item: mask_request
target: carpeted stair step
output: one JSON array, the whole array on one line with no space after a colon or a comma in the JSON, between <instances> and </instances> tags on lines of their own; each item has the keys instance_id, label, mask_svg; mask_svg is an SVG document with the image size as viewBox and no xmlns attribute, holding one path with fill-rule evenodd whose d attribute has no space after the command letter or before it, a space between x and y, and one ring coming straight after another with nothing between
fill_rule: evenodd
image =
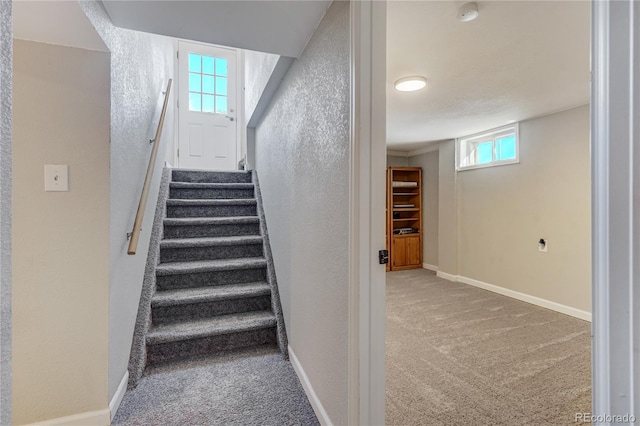
<instances>
[{"instance_id":1,"label":"carpeted stair step","mask_svg":"<svg viewBox=\"0 0 640 426\"><path fill-rule=\"evenodd\" d=\"M193 319L204 318L222 315L255 311L264 311L270 309L271 303L271 291L268 282L256 282L210 287L186 289L159 292L154 295L151 301L152 313L152 321L154 325L158 325Z\"/></svg>"},{"instance_id":2,"label":"carpeted stair step","mask_svg":"<svg viewBox=\"0 0 640 426\"><path fill-rule=\"evenodd\" d=\"M151 364L230 350L259 345L276 345L276 317L271 311L259 311L221 316L209 319L201 319L157 326L152 327L146 337L147 351L147 363Z\"/></svg>"},{"instance_id":3,"label":"carpeted stair step","mask_svg":"<svg viewBox=\"0 0 640 426\"><path fill-rule=\"evenodd\" d=\"M207 218L168 218L164 220L164 238L170 239L181 238L216 237L227 236L256 235L260 235L260 228L259 217L255 216L239 216L235 217Z\"/></svg>"},{"instance_id":4,"label":"carpeted stair step","mask_svg":"<svg viewBox=\"0 0 640 426\"><path fill-rule=\"evenodd\" d=\"M156 268L156 288L161 291L175 289L201 287L262 281L266 280L266 271L267 263L265 257L255 257L253 258L243 258L195 261L191 262L182 262L160 263Z\"/></svg>"},{"instance_id":5,"label":"carpeted stair step","mask_svg":"<svg viewBox=\"0 0 640 426\"><path fill-rule=\"evenodd\" d=\"M190 170L186 169L174 169L172 172L172 182L189 182L212 183L251 183L251 172L243 171L229 171L225 172L215 171Z\"/></svg>"},{"instance_id":6,"label":"carpeted stair step","mask_svg":"<svg viewBox=\"0 0 640 426\"><path fill-rule=\"evenodd\" d=\"M167 239L160 242L160 262L162 263L205 260L251 257L259 257L263 255L263 238L260 236L233 236L231 237L219 237L176 239Z\"/></svg>"},{"instance_id":7,"label":"carpeted stair step","mask_svg":"<svg viewBox=\"0 0 640 426\"><path fill-rule=\"evenodd\" d=\"M255 198L253 183L203 183L181 182L172 182L170 185L170 193L169 198L174 199L238 199Z\"/></svg>"},{"instance_id":8,"label":"carpeted stair step","mask_svg":"<svg viewBox=\"0 0 640 426\"><path fill-rule=\"evenodd\" d=\"M167 217L171 218L190 217L219 217L242 216L257 216L257 211L256 200L251 198L245 199L171 199L167 200Z\"/></svg>"}]
</instances>

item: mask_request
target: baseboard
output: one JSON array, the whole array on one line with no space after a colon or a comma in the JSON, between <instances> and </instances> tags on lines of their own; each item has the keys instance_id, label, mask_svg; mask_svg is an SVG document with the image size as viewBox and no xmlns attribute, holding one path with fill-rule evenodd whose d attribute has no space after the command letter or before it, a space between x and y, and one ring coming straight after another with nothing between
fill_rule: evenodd
<instances>
[{"instance_id":1,"label":"baseboard","mask_svg":"<svg viewBox=\"0 0 640 426\"><path fill-rule=\"evenodd\" d=\"M564 305L544 299L487 283L477 280L462 276L457 276L457 281L466 284L470 285L503 295L542 307L583 320L591 322L592 315L588 312Z\"/></svg>"},{"instance_id":2,"label":"baseboard","mask_svg":"<svg viewBox=\"0 0 640 426\"><path fill-rule=\"evenodd\" d=\"M127 385L129 377L129 373L130 372L126 371L109 405L110 419L113 420L121 403L127 389Z\"/></svg>"},{"instance_id":3,"label":"baseboard","mask_svg":"<svg viewBox=\"0 0 640 426\"><path fill-rule=\"evenodd\" d=\"M67 416L31 424L30 426L63 426L107 426L111 424L109 409L107 408L101 410L82 413L70 416Z\"/></svg>"},{"instance_id":4,"label":"baseboard","mask_svg":"<svg viewBox=\"0 0 640 426\"><path fill-rule=\"evenodd\" d=\"M458 276L456 275L449 274L438 270L436 275L441 278L451 281L456 282L458 281Z\"/></svg>"},{"instance_id":5,"label":"baseboard","mask_svg":"<svg viewBox=\"0 0 640 426\"><path fill-rule=\"evenodd\" d=\"M425 263L423 263L423 269L432 270L430 271L438 272L438 266L432 265Z\"/></svg>"},{"instance_id":6,"label":"baseboard","mask_svg":"<svg viewBox=\"0 0 640 426\"><path fill-rule=\"evenodd\" d=\"M321 425L326 426L334 426L328 415L321 402L317 396L304 370L291 346L289 344L288 349L291 363L303 387L313 409Z\"/></svg>"}]
</instances>

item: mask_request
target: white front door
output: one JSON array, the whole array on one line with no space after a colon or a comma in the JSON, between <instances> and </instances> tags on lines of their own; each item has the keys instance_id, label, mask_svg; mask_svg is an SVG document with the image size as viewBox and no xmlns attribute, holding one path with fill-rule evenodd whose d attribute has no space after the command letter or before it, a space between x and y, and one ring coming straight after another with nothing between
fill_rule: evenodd
<instances>
[{"instance_id":1,"label":"white front door","mask_svg":"<svg viewBox=\"0 0 640 426\"><path fill-rule=\"evenodd\" d=\"M179 42L179 121L178 166L182 168L190 168L210 170L237 170L237 155L236 84L236 50L228 49L192 43Z\"/></svg>"}]
</instances>

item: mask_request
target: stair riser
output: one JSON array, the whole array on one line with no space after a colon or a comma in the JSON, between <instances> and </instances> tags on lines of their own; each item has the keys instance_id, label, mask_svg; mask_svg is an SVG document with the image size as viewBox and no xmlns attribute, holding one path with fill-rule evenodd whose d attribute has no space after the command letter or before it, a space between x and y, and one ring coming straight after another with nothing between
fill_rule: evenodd
<instances>
[{"instance_id":1,"label":"stair riser","mask_svg":"<svg viewBox=\"0 0 640 426\"><path fill-rule=\"evenodd\" d=\"M148 365L162 362L188 358L196 356L206 355L221 351L228 351L247 347L263 345L277 345L276 330L275 326L271 328L240 332L198 339L185 340L181 341L147 346L147 361Z\"/></svg>"},{"instance_id":2,"label":"stair riser","mask_svg":"<svg viewBox=\"0 0 640 426\"><path fill-rule=\"evenodd\" d=\"M263 257L263 247L261 243L259 244L251 244L220 246L199 247L177 248L161 248L161 263L188 261L208 260L221 259L228 259L250 257Z\"/></svg>"},{"instance_id":3,"label":"stair riser","mask_svg":"<svg viewBox=\"0 0 640 426\"><path fill-rule=\"evenodd\" d=\"M240 205L218 206L177 206L167 205L167 217L172 218L199 217L224 217L247 216L256 216L257 212L256 205Z\"/></svg>"},{"instance_id":4,"label":"stair riser","mask_svg":"<svg viewBox=\"0 0 640 426\"><path fill-rule=\"evenodd\" d=\"M174 170L172 173L172 182L186 182L209 183L251 183L251 173L240 173L218 172L211 172Z\"/></svg>"},{"instance_id":5,"label":"stair riser","mask_svg":"<svg viewBox=\"0 0 640 426\"><path fill-rule=\"evenodd\" d=\"M159 291L175 289L190 288L222 285L252 282L266 281L266 267L261 268L249 269L240 269L199 273L167 275L156 276L156 284Z\"/></svg>"},{"instance_id":6,"label":"stair riser","mask_svg":"<svg viewBox=\"0 0 640 426\"><path fill-rule=\"evenodd\" d=\"M176 199L247 199L254 198L254 188L175 188L171 188L169 198Z\"/></svg>"},{"instance_id":7,"label":"stair riser","mask_svg":"<svg viewBox=\"0 0 640 426\"><path fill-rule=\"evenodd\" d=\"M214 237L233 236L260 235L259 223L246 223L244 224L233 224L211 225L192 225L186 226L164 225L164 239L181 238Z\"/></svg>"},{"instance_id":8,"label":"stair riser","mask_svg":"<svg viewBox=\"0 0 640 426\"><path fill-rule=\"evenodd\" d=\"M269 310L271 306L271 298L269 294L262 296L233 299L202 303L197 303L180 305L156 307L152 308L152 323L155 325L160 325L195 319L208 318L220 315L240 313L255 311Z\"/></svg>"}]
</instances>

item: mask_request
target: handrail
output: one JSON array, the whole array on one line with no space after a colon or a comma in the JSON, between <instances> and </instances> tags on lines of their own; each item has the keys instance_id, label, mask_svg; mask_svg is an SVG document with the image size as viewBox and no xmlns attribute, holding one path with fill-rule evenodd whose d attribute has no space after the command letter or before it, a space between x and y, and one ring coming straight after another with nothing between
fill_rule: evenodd
<instances>
[{"instance_id":1,"label":"handrail","mask_svg":"<svg viewBox=\"0 0 640 426\"><path fill-rule=\"evenodd\" d=\"M138 243L148 196L156 160L159 145L161 139L162 131L172 84L172 79L169 78L162 110L155 137L153 141L154 144L150 158L138 207L127 253L129 255L135 255L136 253Z\"/></svg>"}]
</instances>

